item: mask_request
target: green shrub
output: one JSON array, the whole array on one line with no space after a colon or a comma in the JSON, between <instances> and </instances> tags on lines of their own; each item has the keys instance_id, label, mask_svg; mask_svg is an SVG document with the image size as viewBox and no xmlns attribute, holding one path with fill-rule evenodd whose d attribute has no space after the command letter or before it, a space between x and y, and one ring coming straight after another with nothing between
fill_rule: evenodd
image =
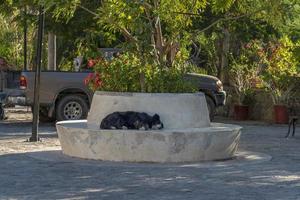
<instances>
[{"instance_id":1,"label":"green shrub","mask_svg":"<svg viewBox=\"0 0 300 200\"><path fill-rule=\"evenodd\" d=\"M254 83L257 78L259 72L259 68L257 63L258 59L257 52L260 49L259 44L260 42L255 40L245 45L241 50L239 57L235 58L231 55L230 64L230 68L229 72L230 80L230 84L234 87L235 91L235 95L237 96L237 103L243 105L250 105L254 99L250 97L254 96L253 86L254 88Z\"/></svg>"},{"instance_id":2,"label":"green shrub","mask_svg":"<svg viewBox=\"0 0 300 200\"><path fill-rule=\"evenodd\" d=\"M152 93L159 93L166 92L170 93L187 92L192 92L196 91L196 87L191 83L184 80L184 75L191 70L191 66L180 62L176 63L171 67L163 67L156 64L148 64L150 63L143 64L139 58L133 54L125 53L111 60L106 60L101 58L95 59L92 62L94 63L93 67L94 73L90 74L85 80L85 83L93 90L111 91L120 92L140 92L142 91Z\"/></svg>"},{"instance_id":3,"label":"green shrub","mask_svg":"<svg viewBox=\"0 0 300 200\"><path fill-rule=\"evenodd\" d=\"M261 65L263 66L261 74L263 85L267 91L269 91L272 95L272 99L274 104L286 104L291 96L292 92L296 85L295 80L294 82L296 76L299 76L299 69L297 69L299 65L299 61L294 53L296 49L300 47L300 44L292 42L288 37L283 37L277 42L270 42L259 54L261 61Z\"/></svg>"}]
</instances>

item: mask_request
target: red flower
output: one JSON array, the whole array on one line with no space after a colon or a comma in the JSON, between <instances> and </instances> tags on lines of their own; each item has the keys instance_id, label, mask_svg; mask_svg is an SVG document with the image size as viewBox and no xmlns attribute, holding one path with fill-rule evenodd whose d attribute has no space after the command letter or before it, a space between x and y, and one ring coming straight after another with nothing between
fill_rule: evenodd
<instances>
[{"instance_id":1,"label":"red flower","mask_svg":"<svg viewBox=\"0 0 300 200\"><path fill-rule=\"evenodd\" d=\"M88 75L84 80L84 84L87 85L88 85L92 78L93 79L94 78L94 74L93 73L89 73Z\"/></svg>"},{"instance_id":2,"label":"red flower","mask_svg":"<svg viewBox=\"0 0 300 200\"><path fill-rule=\"evenodd\" d=\"M91 81L90 80L87 76L84 80L84 84L87 85L89 85L87 84Z\"/></svg>"},{"instance_id":3,"label":"red flower","mask_svg":"<svg viewBox=\"0 0 300 200\"><path fill-rule=\"evenodd\" d=\"M245 46L246 50L247 49L251 48L251 43L247 43Z\"/></svg>"},{"instance_id":4,"label":"red flower","mask_svg":"<svg viewBox=\"0 0 300 200\"><path fill-rule=\"evenodd\" d=\"M103 82L101 81L103 80L98 79L96 81L95 79L94 86L97 87L101 87Z\"/></svg>"},{"instance_id":5,"label":"red flower","mask_svg":"<svg viewBox=\"0 0 300 200\"><path fill-rule=\"evenodd\" d=\"M96 89L99 87L101 87L103 82L102 81L99 73L96 73L94 79L94 85L93 85L95 90Z\"/></svg>"},{"instance_id":6,"label":"red flower","mask_svg":"<svg viewBox=\"0 0 300 200\"><path fill-rule=\"evenodd\" d=\"M87 66L91 68L96 64L96 61L92 59L90 59L89 61L88 59Z\"/></svg>"}]
</instances>

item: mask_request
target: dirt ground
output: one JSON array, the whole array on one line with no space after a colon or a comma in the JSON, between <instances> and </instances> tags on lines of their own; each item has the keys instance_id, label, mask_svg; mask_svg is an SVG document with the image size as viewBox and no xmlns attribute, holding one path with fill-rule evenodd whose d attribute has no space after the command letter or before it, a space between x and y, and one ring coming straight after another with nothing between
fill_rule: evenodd
<instances>
[{"instance_id":1,"label":"dirt ground","mask_svg":"<svg viewBox=\"0 0 300 200\"><path fill-rule=\"evenodd\" d=\"M27 141L30 137L32 130L32 113L30 107L17 106L15 107L5 108L5 114L7 118L0 122L0 128L3 136L0 141L0 154L13 153L23 153L34 150L39 151L43 149L60 150L60 145L57 137L55 128L54 124L40 124L39 131L40 137L43 142L32 143Z\"/></svg>"},{"instance_id":2,"label":"dirt ground","mask_svg":"<svg viewBox=\"0 0 300 200\"><path fill-rule=\"evenodd\" d=\"M32 120L32 115L31 108L29 107L21 106L17 106L15 107L11 107L5 108L5 116L8 118L2 122L8 122L31 122Z\"/></svg>"},{"instance_id":3,"label":"dirt ground","mask_svg":"<svg viewBox=\"0 0 300 200\"><path fill-rule=\"evenodd\" d=\"M256 152L269 155L272 159L268 159L263 162L254 162L243 164L222 163L216 162L205 167L201 164L187 165L177 164L171 165L153 164L110 163L99 161L92 162L84 159L77 160L69 159L61 155L60 147L54 124L39 124L39 135L45 142L24 142L31 136L32 126L32 113L26 108L18 107L11 109L7 109L8 120L0 121L0 199L28 199L32 200L63 199L80 199L157 200L180 200L184 199L227 200L251 200L255 199L274 200L295 200L300 198L300 133L298 128L296 132L296 137L287 139L283 137L288 129L286 125L261 124L250 122L223 121L217 121L222 122L240 124L243 128L239 148L240 152L245 151ZM252 158L257 158L259 154L251 154Z\"/></svg>"}]
</instances>

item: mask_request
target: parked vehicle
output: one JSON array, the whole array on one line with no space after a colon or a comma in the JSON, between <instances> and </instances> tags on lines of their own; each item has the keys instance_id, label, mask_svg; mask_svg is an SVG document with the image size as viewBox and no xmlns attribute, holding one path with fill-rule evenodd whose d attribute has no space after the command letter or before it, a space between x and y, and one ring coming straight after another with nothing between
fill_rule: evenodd
<instances>
[{"instance_id":1,"label":"parked vehicle","mask_svg":"<svg viewBox=\"0 0 300 200\"><path fill-rule=\"evenodd\" d=\"M7 105L23 105L25 102L25 100L23 92L20 88L19 85L19 80L21 73L21 71L1 71L0 69L0 92L1 94L6 96L2 103L4 103Z\"/></svg>"},{"instance_id":2,"label":"parked vehicle","mask_svg":"<svg viewBox=\"0 0 300 200\"><path fill-rule=\"evenodd\" d=\"M87 115L93 94L92 91L87 88L84 83L84 78L91 72L66 72L50 71L41 72L40 93L40 121L69 120L73 119L73 120L85 118L87 117ZM24 92L26 99L26 104L33 107L34 93L34 87L35 73L31 71L25 71L21 73L20 82L20 87Z\"/></svg>"},{"instance_id":3,"label":"parked vehicle","mask_svg":"<svg viewBox=\"0 0 300 200\"><path fill-rule=\"evenodd\" d=\"M190 80L198 86L200 92L203 92L205 95L208 107L210 117L211 121L214 117L216 109L216 107L223 106L225 105L226 101L226 93L223 89L223 85L221 81L216 77L208 75L193 73L191 73L186 75L187 80Z\"/></svg>"},{"instance_id":4,"label":"parked vehicle","mask_svg":"<svg viewBox=\"0 0 300 200\"><path fill-rule=\"evenodd\" d=\"M62 72L46 71L41 73L40 98L40 121L57 120L71 120L82 119L87 117L88 112L92 98L93 92L87 88L87 87L84 83L84 79L88 74L90 72ZM223 87L221 81L215 77L206 75L194 74L187 74L187 81L191 80L199 86L199 90L205 93L209 111L211 119L214 116L215 108L225 104L226 93L223 91ZM26 99L26 104L33 106L34 92L34 72L25 71L21 73L20 82L20 87L24 92Z\"/></svg>"}]
</instances>

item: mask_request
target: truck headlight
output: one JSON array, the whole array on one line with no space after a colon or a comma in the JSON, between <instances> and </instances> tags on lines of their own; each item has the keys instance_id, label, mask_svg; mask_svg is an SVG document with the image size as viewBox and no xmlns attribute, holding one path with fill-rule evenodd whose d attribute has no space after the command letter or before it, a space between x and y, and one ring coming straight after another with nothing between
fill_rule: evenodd
<instances>
[{"instance_id":1,"label":"truck headlight","mask_svg":"<svg viewBox=\"0 0 300 200\"><path fill-rule=\"evenodd\" d=\"M219 92L223 91L223 85L221 81L219 79L216 83L217 89Z\"/></svg>"}]
</instances>

